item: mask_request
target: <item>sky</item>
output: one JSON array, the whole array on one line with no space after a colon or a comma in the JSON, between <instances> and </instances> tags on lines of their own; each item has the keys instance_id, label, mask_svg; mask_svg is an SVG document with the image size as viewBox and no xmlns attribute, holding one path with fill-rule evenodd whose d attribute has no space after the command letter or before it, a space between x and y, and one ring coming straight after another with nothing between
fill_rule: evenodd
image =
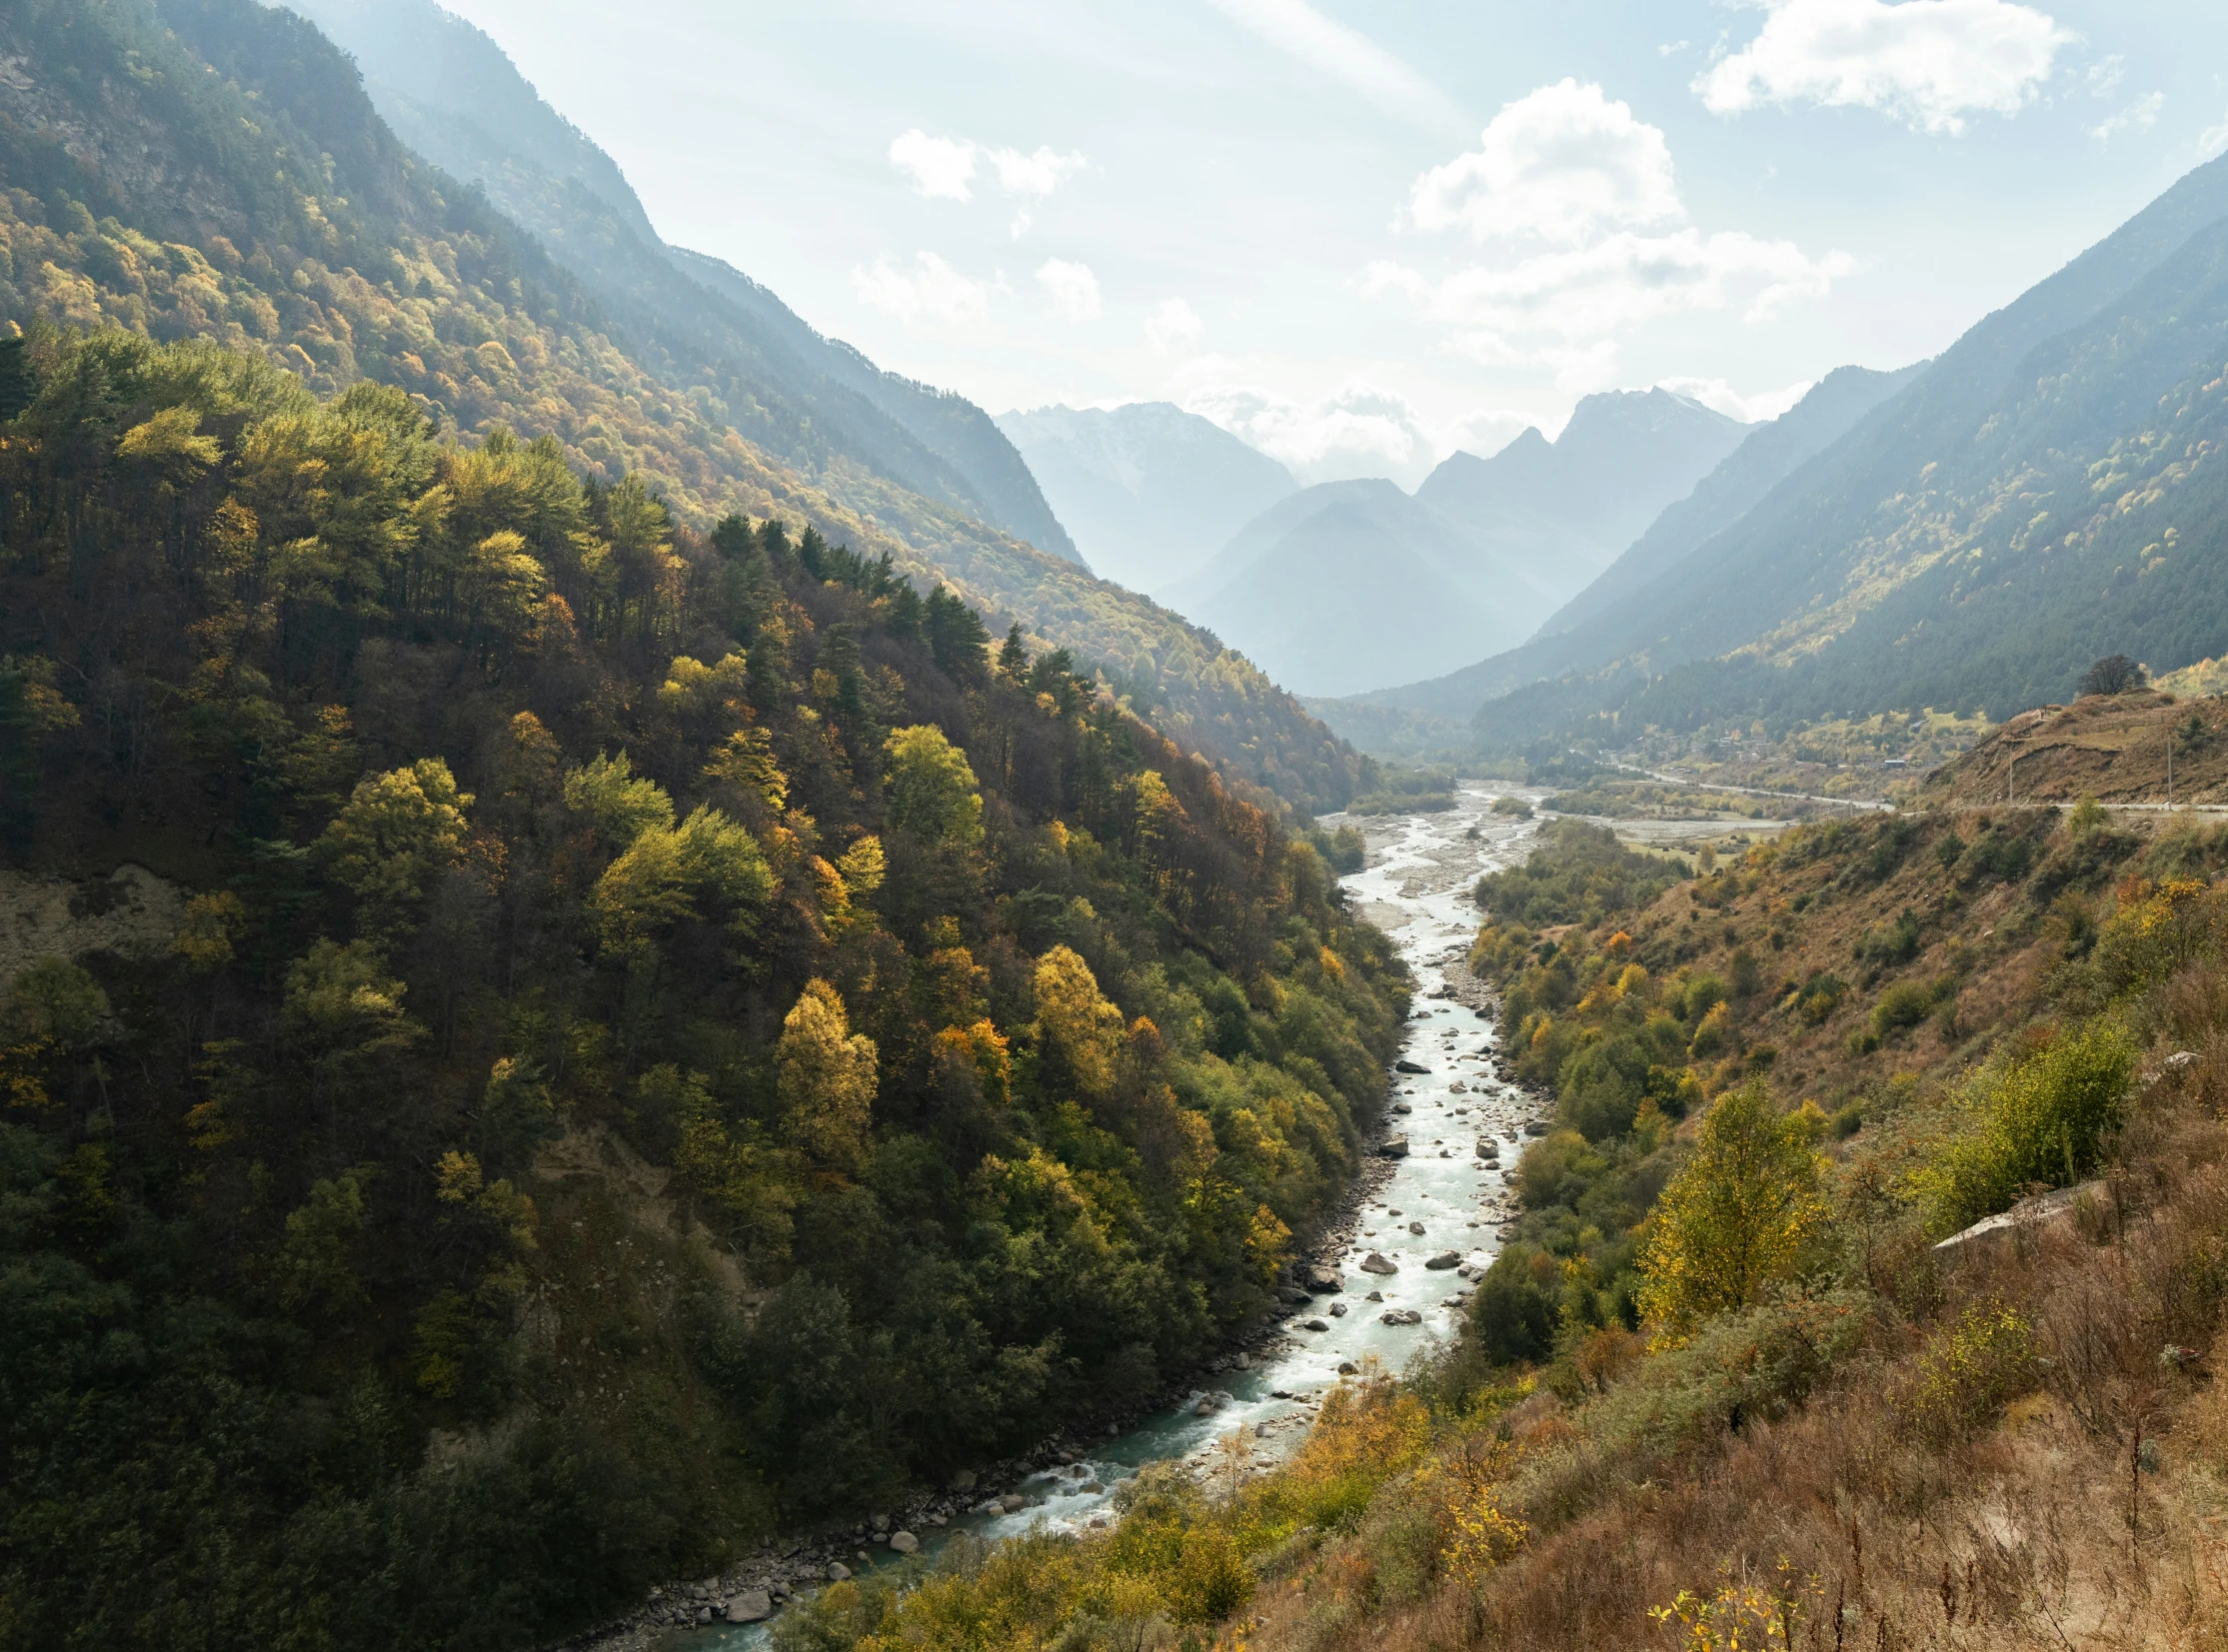
<instances>
[{"instance_id":1,"label":"sky","mask_svg":"<svg viewBox=\"0 0 2228 1652\"><path fill-rule=\"evenodd\" d=\"M1836 365L1894 368L1934 354L2228 145L2228 4L2193 0L444 0L497 39L547 99L619 160L666 240L722 257L771 287L809 322L904 375L959 391L989 410L1169 400L1216 421L1313 481L1384 474L1410 487L1456 447L1488 455L1530 423L1554 435L1582 394L1665 384L1740 418L1770 418Z\"/></svg>"}]
</instances>

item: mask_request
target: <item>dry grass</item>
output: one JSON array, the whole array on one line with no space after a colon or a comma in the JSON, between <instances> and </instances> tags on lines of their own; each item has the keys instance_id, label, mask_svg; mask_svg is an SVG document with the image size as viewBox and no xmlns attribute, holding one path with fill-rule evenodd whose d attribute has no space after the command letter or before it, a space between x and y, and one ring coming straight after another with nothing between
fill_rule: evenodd
<instances>
[{"instance_id":1,"label":"dry grass","mask_svg":"<svg viewBox=\"0 0 2228 1652\"><path fill-rule=\"evenodd\" d=\"M1574 1414L1537 1395L1507 1419L1530 1461L1511 1483L1510 1511L1531 1525L1528 1543L1478 1588L1444 1583L1416 1601L1385 1605L1359 1540L1318 1552L1311 1572L1262 1589L1243 1643L1254 1652L1314 1652L1362 1646L1396 1652L1485 1647L1521 1652L1610 1647L1778 1646L1788 1624L1796 1646L1839 1649L2228 1648L2228 1132L2213 1104L2215 1077L2203 1064L2152 1084L2130 1119L2106 1194L2059 1223L1949 1267L1915 1313L1878 1299L1862 1339L1802 1405L1668 1450L1602 1441L1616 1392ZM2010 1367L2009 1401L1968 1416L1943 1399L1944 1352L1971 1311L2011 1315L2031 1329L2031 1359ZM1688 1627L1650 1617L1681 1594L1753 1603L1746 1640L1696 1639ZM2218 1032L2217 997L2188 986L2179 998L2207 1006L2202 1024L2170 1015L2171 1040Z\"/></svg>"}]
</instances>

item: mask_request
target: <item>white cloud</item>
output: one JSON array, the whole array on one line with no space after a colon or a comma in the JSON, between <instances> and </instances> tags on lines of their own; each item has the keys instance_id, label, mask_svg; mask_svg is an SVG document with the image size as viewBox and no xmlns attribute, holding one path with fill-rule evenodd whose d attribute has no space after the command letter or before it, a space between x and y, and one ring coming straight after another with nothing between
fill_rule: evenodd
<instances>
[{"instance_id":1,"label":"white cloud","mask_svg":"<svg viewBox=\"0 0 2228 1652\"><path fill-rule=\"evenodd\" d=\"M2136 100L2087 131L2090 137L2107 143L2122 134L2147 130L2156 124L2165 102L2165 94L2161 91L2154 91Z\"/></svg>"},{"instance_id":2,"label":"white cloud","mask_svg":"<svg viewBox=\"0 0 2228 1652\"><path fill-rule=\"evenodd\" d=\"M1367 476L1386 476L1410 488L1456 448L1491 454L1538 419L1525 412L1500 409L1476 410L1440 424L1399 393L1361 378L1350 379L1330 394L1309 400L1294 399L1257 384L1220 377L1197 385L1183 396L1183 406L1286 465L1304 483ZM1215 362L1212 367L1233 374L1235 363Z\"/></svg>"},{"instance_id":3,"label":"white cloud","mask_svg":"<svg viewBox=\"0 0 2228 1652\"><path fill-rule=\"evenodd\" d=\"M1094 272L1085 264L1050 258L1036 273L1036 279L1052 299L1055 312L1065 320L1076 323L1098 319L1103 311L1100 284Z\"/></svg>"},{"instance_id":4,"label":"white cloud","mask_svg":"<svg viewBox=\"0 0 2228 1652\"><path fill-rule=\"evenodd\" d=\"M2200 156L2205 159L2211 159L2228 150L2228 116L2224 116L2222 122L2201 132L2196 143Z\"/></svg>"},{"instance_id":5,"label":"white cloud","mask_svg":"<svg viewBox=\"0 0 2228 1652\"><path fill-rule=\"evenodd\" d=\"M2123 55L2115 53L2107 55L2091 65L2084 79L2092 96L2103 98L2111 96L2125 78L2125 60Z\"/></svg>"},{"instance_id":6,"label":"white cloud","mask_svg":"<svg viewBox=\"0 0 2228 1652\"><path fill-rule=\"evenodd\" d=\"M1360 280L1363 295L1403 294L1423 316L1451 327L1451 346L1485 366L1547 366L1565 390L1600 389L1614 377L1619 334L1675 313L1736 308L1749 320L1765 319L1795 299L1823 297L1855 264L1844 252L1811 256L1794 244L1730 230L1707 234L1687 224L1664 134L1594 86L1566 79L1505 105L1486 128L1480 148L1421 175L1411 188L1407 214L1419 229L1465 228L1491 249L1482 261L1435 276L1393 261L1371 262Z\"/></svg>"},{"instance_id":7,"label":"white cloud","mask_svg":"<svg viewBox=\"0 0 2228 1652\"><path fill-rule=\"evenodd\" d=\"M1159 304L1144 324L1145 336L1155 351L1164 355L1195 350L1204 336L1204 323L1187 303L1179 298L1170 298Z\"/></svg>"},{"instance_id":8,"label":"white cloud","mask_svg":"<svg viewBox=\"0 0 2228 1652\"><path fill-rule=\"evenodd\" d=\"M952 326L980 320L987 316L990 287L960 272L936 254L923 251L910 269L886 257L879 259L872 270L854 269L854 288L862 302L909 323L922 319Z\"/></svg>"},{"instance_id":9,"label":"white cloud","mask_svg":"<svg viewBox=\"0 0 2228 1652\"><path fill-rule=\"evenodd\" d=\"M1387 112L1425 125L1460 126L1463 117L1446 96L1413 68L1360 33L1322 14L1304 0L1209 0L1218 11L1292 57L1345 84Z\"/></svg>"},{"instance_id":10,"label":"white cloud","mask_svg":"<svg viewBox=\"0 0 2228 1652\"><path fill-rule=\"evenodd\" d=\"M2057 52L2078 38L2039 9L2002 0L1765 0L1768 15L1756 39L1703 72L1692 85L1709 110L1730 115L1766 105L1800 102L1878 109L1928 134L1958 134L1968 113L2016 114L2051 74Z\"/></svg>"},{"instance_id":11,"label":"white cloud","mask_svg":"<svg viewBox=\"0 0 2228 1652\"><path fill-rule=\"evenodd\" d=\"M1547 335L1567 341L1593 340L1678 311L1728 308L1739 302L1747 319L1764 319L1793 299L1821 297L1855 266L1848 254L1833 252L1814 259L1789 242L1764 240L1739 232L1702 233L1690 228L1655 237L1621 232L1584 249L1538 254L1506 267L1474 266L1433 282L1403 266L1381 261L1367 267L1363 293L1403 292L1431 319L1486 332L1495 341L1503 335Z\"/></svg>"},{"instance_id":12,"label":"white cloud","mask_svg":"<svg viewBox=\"0 0 2228 1652\"><path fill-rule=\"evenodd\" d=\"M1055 193L1067 178L1088 168L1087 158L1079 152L1057 152L1048 146L1040 146L1032 155L1008 148L992 148L984 153L998 177L1000 188L1008 194L1044 197Z\"/></svg>"},{"instance_id":13,"label":"white cloud","mask_svg":"<svg viewBox=\"0 0 2228 1652\"><path fill-rule=\"evenodd\" d=\"M910 130L892 141L888 154L892 165L913 180L917 191L925 197L969 201L977 163L977 146L968 140L932 137L919 129Z\"/></svg>"},{"instance_id":14,"label":"white cloud","mask_svg":"<svg viewBox=\"0 0 2228 1652\"><path fill-rule=\"evenodd\" d=\"M1419 175L1411 187L1409 215L1421 230L1467 228L1475 239L1530 237L1561 243L1577 243L1604 231L1679 222L1684 216L1662 130L1635 119L1627 103L1607 99L1598 85L1565 79L1504 105L1483 131L1480 148Z\"/></svg>"},{"instance_id":15,"label":"white cloud","mask_svg":"<svg viewBox=\"0 0 2228 1652\"><path fill-rule=\"evenodd\" d=\"M932 137L915 128L893 140L888 154L892 165L913 180L917 191L925 197L968 202L973 198L972 186L980 164L986 162L1000 192L1023 199L1011 229L1017 239L1031 226L1033 202L1054 195L1070 177L1089 168L1088 158L1078 152L1059 152L1045 145L1030 153L1007 147L987 147L965 138Z\"/></svg>"},{"instance_id":16,"label":"white cloud","mask_svg":"<svg viewBox=\"0 0 2228 1652\"><path fill-rule=\"evenodd\" d=\"M1744 395L1736 391L1723 379L1674 377L1657 381L1658 386L1745 423L1757 423L1776 419L1796 405L1813 386L1816 381L1803 380L1779 389Z\"/></svg>"}]
</instances>

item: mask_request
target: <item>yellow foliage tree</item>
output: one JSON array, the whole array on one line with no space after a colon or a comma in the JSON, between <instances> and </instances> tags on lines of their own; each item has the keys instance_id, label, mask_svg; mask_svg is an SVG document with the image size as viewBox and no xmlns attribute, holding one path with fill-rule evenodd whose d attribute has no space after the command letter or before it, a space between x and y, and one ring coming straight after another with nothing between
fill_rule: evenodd
<instances>
[{"instance_id":1,"label":"yellow foliage tree","mask_svg":"<svg viewBox=\"0 0 2228 1652\"><path fill-rule=\"evenodd\" d=\"M878 1049L871 1037L850 1032L845 1004L835 986L817 977L810 981L785 1020L776 1048L777 1082L785 1133L808 1158L828 1169L856 1168L866 1146L878 1076Z\"/></svg>"},{"instance_id":2,"label":"yellow foliage tree","mask_svg":"<svg viewBox=\"0 0 2228 1652\"><path fill-rule=\"evenodd\" d=\"M934 724L896 730L887 740L884 756L888 766L889 822L929 842L952 841L970 844L980 837L982 804L976 775L965 757Z\"/></svg>"},{"instance_id":3,"label":"yellow foliage tree","mask_svg":"<svg viewBox=\"0 0 2228 1652\"><path fill-rule=\"evenodd\" d=\"M446 761L430 758L362 781L326 830L321 843L337 879L362 902L360 925L371 938L386 940L408 926L411 908L423 898L435 877L462 858L471 795L460 793Z\"/></svg>"},{"instance_id":4,"label":"yellow foliage tree","mask_svg":"<svg viewBox=\"0 0 2228 1652\"><path fill-rule=\"evenodd\" d=\"M1754 1305L1767 1286L1790 1275L1826 1218L1818 1187L1818 1156L1800 1119L1780 1115L1761 1083L1751 1082L1722 1095L1700 1125L1694 1155L1665 1188L1648 1223L1639 1260L1643 1281L1638 1300L1643 1314L1673 1338L1714 1314Z\"/></svg>"},{"instance_id":5,"label":"yellow foliage tree","mask_svg":"<svg viewBox=\"0 0 2228 1652\"><path fill-rule=\"evenodd\" d=\"M1062 1059L1086 1096L1101 1097L1112 1092L1124 1031L1120 1010L1103 996L1089 964L1067 945L1056 945L1040 959L1034 981L1038 1011L1036 1028L1042 1041Z\"/></svg>"}]
</instances>

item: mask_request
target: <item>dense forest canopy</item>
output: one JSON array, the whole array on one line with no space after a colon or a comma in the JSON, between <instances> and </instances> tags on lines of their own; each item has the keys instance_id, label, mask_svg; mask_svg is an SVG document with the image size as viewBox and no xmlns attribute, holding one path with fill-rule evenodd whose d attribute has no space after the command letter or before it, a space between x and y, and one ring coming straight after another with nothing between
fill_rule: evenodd
<instances>
[{"instance_id":1,"label":"dense forest canopy","mask_svg":"<svg viewBox=\"0 0 2228 1652\"><path fill-rule=\"evenodd\" d=\"M969 605L807 529L733 515L697 534L640 477L584 478L556 437L444 437L403 389L362 382L322 399L261 353L109 330L0 346L0 879L69 894L69 920L0 982L0 1531L6 1637L53 1646L499 1646L547 1639L773 1525L848 1511L1153 1389L1266 1304L1281 1264L1351 1169L1403 1008L1404 980L1380 935L1348 918L1318 853L1118 705L1065 653L992 638ZM115 938L113 867L129 861L161 878L173 915L151 936Z\"/></svg>"}]
</instances>

